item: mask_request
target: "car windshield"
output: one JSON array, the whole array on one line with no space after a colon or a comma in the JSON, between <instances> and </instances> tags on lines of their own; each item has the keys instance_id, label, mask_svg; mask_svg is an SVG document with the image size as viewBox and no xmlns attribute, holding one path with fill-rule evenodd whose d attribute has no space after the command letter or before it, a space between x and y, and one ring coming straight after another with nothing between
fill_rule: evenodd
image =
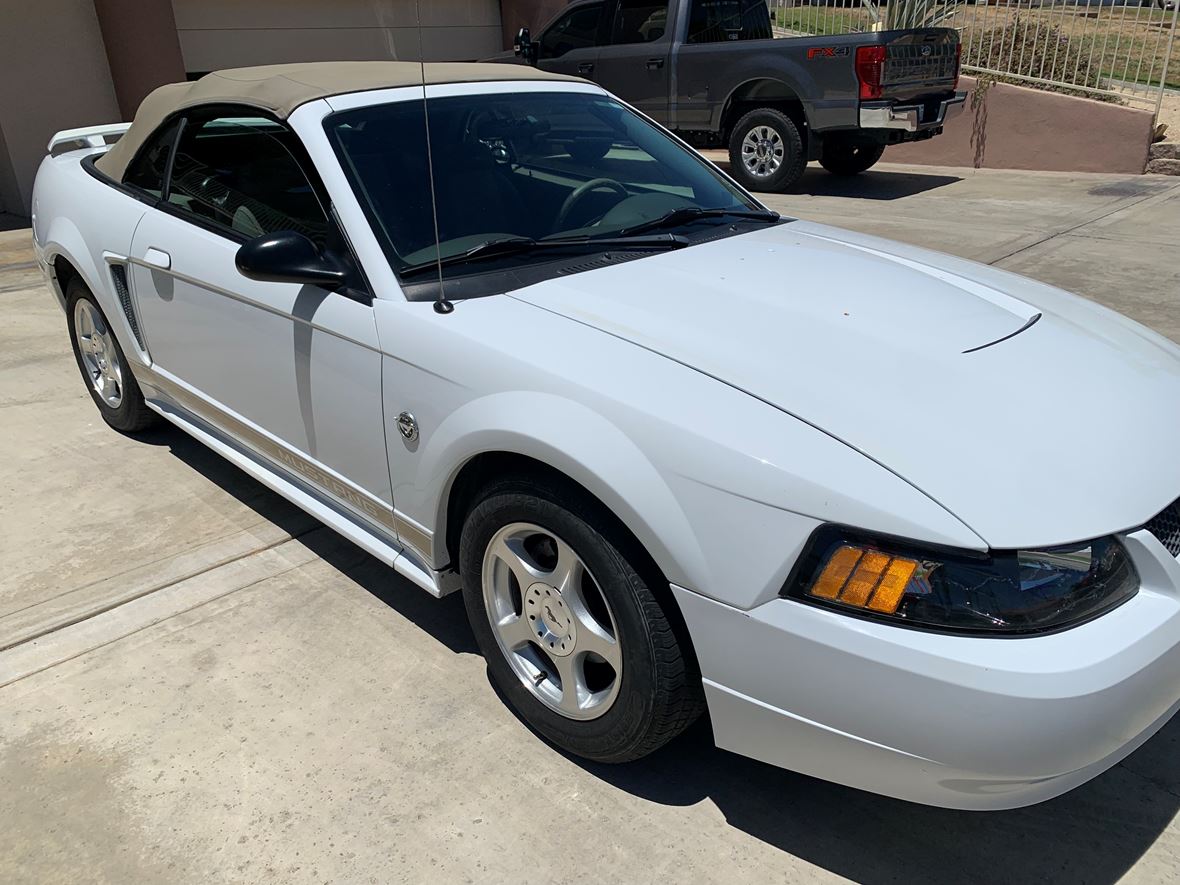
<instances>
[{"instance_id":1,"label":"car windshield","mask_svg":"<svg viewBox=\"0 0 1180 885\"><path fill-rule=\"evenodd\" d=\"M485 272L502 266L554 261L554 254L593 250L596 246L618 248L623 240L645 249L682 247L714 226L778 219L751 201L696 154L629 109L604 94L574 92L527 92L431 98L427 107L435 184L432 194L426 146L426 120L421 99L376 105L331 114L324 124L343 167L396 272L407 278L441 258L445 277Z\"/></svg>"}]
</instances>

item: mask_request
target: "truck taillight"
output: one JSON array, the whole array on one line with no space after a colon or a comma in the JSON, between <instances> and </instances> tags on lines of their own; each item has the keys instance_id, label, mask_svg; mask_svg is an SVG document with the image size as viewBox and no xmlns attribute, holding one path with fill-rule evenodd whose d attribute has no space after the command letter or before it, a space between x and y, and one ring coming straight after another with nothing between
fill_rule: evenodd
<instances>
[{"instance_id":1,"label":"truck taillight","mask_svg":"<svg viewBox=\"0 0 1180 885\"><path fill-rule=\"evenodd\" d=\"M957 89L961 70L962 42L956 44L956 57L954 75L954 83L951 89Z\"/></svg>"},{"instance_id":2,"label":"truck taillight","mask_svg":"<svg viewBox=\"0 0 1180 885\"><path fill-rule=\"evenodd\" d=\"M884 66L886 55L886 47L879 45L871 45L856 47L855 68L859 83L859 96L861 100L873 100L882 98L882 85Z\"/></svg>"}]
</instances>

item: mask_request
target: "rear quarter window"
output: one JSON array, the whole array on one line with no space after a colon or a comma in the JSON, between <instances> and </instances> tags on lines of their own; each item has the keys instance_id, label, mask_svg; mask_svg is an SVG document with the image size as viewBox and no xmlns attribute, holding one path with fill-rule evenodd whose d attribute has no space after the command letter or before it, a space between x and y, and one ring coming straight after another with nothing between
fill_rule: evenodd
<instances>
[{"instance_id":1,"label":"rear quarter window","mask_svg":"<svg viewBox=\"0 0 1180 885\"><path fill-rule=\"evenodd\" d=\"M127 169L122 182L159 198L163 194L168 159L180 126L180 121L176 120L153 135L141 149Z\"/></svg>"}]
</instances>

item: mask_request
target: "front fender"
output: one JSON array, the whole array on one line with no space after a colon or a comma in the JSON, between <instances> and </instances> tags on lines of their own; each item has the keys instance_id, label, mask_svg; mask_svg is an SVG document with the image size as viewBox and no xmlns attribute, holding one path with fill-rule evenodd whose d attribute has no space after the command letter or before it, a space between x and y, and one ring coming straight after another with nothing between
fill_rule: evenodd
<instances>
[{"instance_id":1,"label":"front fender","mask_svg":"<svg viewBox=\"0 0 1180 885\"><path fill-rule=\"evenodd\" d=\"M394 504L421 546L414 545L439 568L451 562L446 545L450 491L461 469L479 454L508 453L532 458L582 484L627 526L670 581L744 610L776 595L801 547L820 522L836 522L951 546L975 547L983 543L944 508L857 451L796 418L715 379L611 335L530 304L518 297L469 299L451 314L439 315L428 304L374 302L385 357L383 395ZM405 438L395 421L403 413L413 419L419 433Z\"/></svg>"},{"instance_id":2,"label":"front fender","mask_svg":"<svg viewBox=\"0 0 1180 885\"><path fill-rule=\"evenodd\" d=\"M689 587L706 585L707 565L691 524L664 478L638 447L614 424L584 405L554 394L528 391L511 391L486 396L468 403L448 416L423 445L420 474L426 481L419 490L421 503L433 508L433 560L446 562L447 506L450 490L458 473L471 458L487 452L504 452L533 458L561 472L586 488L617 516L639 540L669 580L688 582Z\"/></svg>"}]
</instances>

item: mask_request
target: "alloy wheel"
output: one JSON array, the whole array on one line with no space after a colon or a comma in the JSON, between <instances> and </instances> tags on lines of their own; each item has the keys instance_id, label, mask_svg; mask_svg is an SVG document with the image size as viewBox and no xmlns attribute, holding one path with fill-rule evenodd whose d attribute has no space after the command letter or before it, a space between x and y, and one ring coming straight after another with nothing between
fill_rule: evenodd
<instances>
[{"instance_id":1,"label":"alloy wheel","mask_svg":"<svg viewBox=\"0 0 1180 885\"><path fill-rule=\"evenodd\" d=\"M118 408L123 399L123 380L120 361L113 337L102 316L88 300L81 299L76 302L74 310L74 329L81 360L92 387L105 404L113 408Z\"/></svg>"},{"instance_id":2,"label":"alloy wheel","mask_svg":"<svg viewBox=\"0 0 1180 885\"><path fill-rule=\"evenodd\" d=\"M622 652L613 612L592 574L571 546L548 530L530 523L514 522L494 533L485 550L481 577L485 608L498 644L515 675L532 695L560 715L577 720L595 719L608 711L618 694L622 675Z\"/></svg>"},{"instance_id":3,"label":"alloy wheel","mask_svg":"<svg viewBox=\"0 0 1180 885\"><path fill-rule=\"evenodd\" d=\"M742 161L748 173L755 178L770 178L782 165L785 155L784 142L780 134L770 126L758 125L749 130L743 140L741 148L742 154Z\"/></svg>"}]
</instances>

